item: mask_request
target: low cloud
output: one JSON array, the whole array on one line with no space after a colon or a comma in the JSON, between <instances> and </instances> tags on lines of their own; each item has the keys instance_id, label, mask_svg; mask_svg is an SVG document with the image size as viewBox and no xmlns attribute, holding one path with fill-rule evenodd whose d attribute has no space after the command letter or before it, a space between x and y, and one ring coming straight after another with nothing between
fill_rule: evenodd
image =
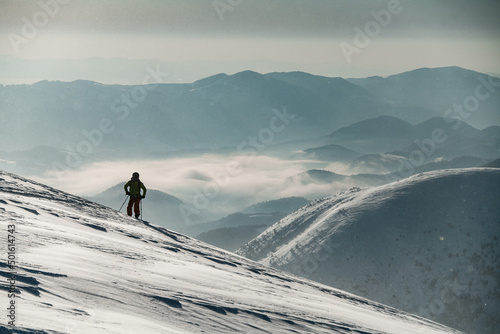
<instances>
[{"instance_id":1,"label":"low cloud","mask_svg":"<svg viewBox=\"0 0 500 334\"><path fill-rule=\"evenodd\" d=\"M90 196L95 195L121 182L127 181L131 176L133 172L139 172L142 180L148 188L160 190L180 198L189 205L201 210L224 211L230 213L252 204L263 201L293 196L301 196L311 199L332 194L350 186L342 184L305 184L291 181L291 177L311 168L309 161L296 161L284 160L267 156L238 156L205 155L197 157L156 160L106 162L96 163L74 171L67 171L62 174L49 174L42 178L37 178L38 181L78 195ZM200 199L206 201L201 204L195 201Z\"/></svg>"}]
</instances>

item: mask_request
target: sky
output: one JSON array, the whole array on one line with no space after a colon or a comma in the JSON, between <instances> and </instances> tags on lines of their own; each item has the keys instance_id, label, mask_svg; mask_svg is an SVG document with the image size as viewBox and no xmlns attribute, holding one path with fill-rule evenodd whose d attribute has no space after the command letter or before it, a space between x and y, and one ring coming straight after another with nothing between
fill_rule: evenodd
<instances>
[{"instance_id":1,"label":"sky","mask_svg":"<svg viewBox=\"0 0 500 334\"><path fill-rule=\"evenodd\" d=\"M43 80L71 81L82 79L108 84L141 84L144 80L148 67L159 68L168 75L161 78L162 82L190 82L219 73L232 74L246 69L263 73L299 70L315 74L336 77L366 77L372 75L389 75L423 67L458 66L490 74L500 74L500 1L486 0L355 0L146 0L142 1L124 0L0 0L0 84L32 83Z\"/></svg>"},{"instance_id":2,"label":"sky","mask_svg":"<svg viewBox=\"0 0 500 334\"><path fill-rule=\"evenodd\" d=\"M59 81L89 80L107 84L141 84L148 80L158 83L187 83L220 73L233 74L247 69L261 73L303 71L324 76L349 78L376 75L385 76L424 67L458 66L490 74L500 75L500 0L215 0L0 0L0 85L29 84L44 80ZM309 197L319 193L331 193L332 189L318 189L299 187L293 183L283 183L283 176L290 177L310 166L278 160L255 161L247 166L244 172L231 178L231 183L220 190L220 200L241 195L255 201L297 195ZM148 184L183 198L194 198L193 189L203 190L206 184L218 185L216 180L203 181L191 176L214 173L224 169L228 157L203 157L192 160L150 162L139 164ZM39 181L78 194L93 195L123 180L123 176L138 168L133 163L107 163L67 173L63 178L48 177ZM197 166L196 170L186 170L185 166Z\"/></svg>"}]
</instances>

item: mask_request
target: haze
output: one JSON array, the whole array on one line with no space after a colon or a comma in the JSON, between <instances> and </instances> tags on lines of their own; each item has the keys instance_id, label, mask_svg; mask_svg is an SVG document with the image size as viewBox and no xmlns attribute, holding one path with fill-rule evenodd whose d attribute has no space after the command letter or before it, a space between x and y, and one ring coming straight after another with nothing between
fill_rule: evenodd
<instances>
[{"instance_id":1,"label":"haze","mask_svg":"<svg viewBox=\"0 0 500 334\"><path fill-rule=\"evenodd\" d=\"M45 0L5 2L0 3L0 27L3 32L0 47L0 84L31 83L42 80L57 80L68 81L83 79L106 83L136 84L142 82L146 66L159 64L172 75L164 82L190 82L221 72L229 74L244 70L253 70L261 73L299 70L326 76L361 77L372 75L387 75L422 67L436 67L454 65L486 73L499 73L500 45L498 37L500 5L497 1L440 0L408 1L363 1L239 0L143 1L139 2L110 0L98 1ZM367 45L355 44L358 29L369 34ZM356 47L357 51L347 57L343 43Z\"/></svg>"}]
</instances>

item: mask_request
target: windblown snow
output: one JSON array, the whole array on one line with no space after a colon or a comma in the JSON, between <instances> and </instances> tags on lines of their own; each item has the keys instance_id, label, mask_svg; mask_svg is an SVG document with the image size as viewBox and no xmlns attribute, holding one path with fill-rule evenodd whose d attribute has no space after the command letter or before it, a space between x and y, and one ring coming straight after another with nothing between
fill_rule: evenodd
<instances>
[{"instance_id":1,"label":"windblown snow","mask_svg":"<svg viewBox=\"0 0 500 334\"><path fill-rule=\"evenodd\" d=\"M478 168L439 171L421 174L390 184L365 190L355 189L316 201L283 219L237 252L242 255L268 265L413 313L470 333L495 334L500 332L500 169Z\"/></svg>"},{"instance_id":2,"label":"windblown snow","mask_svg":"<svg viewBox=\"0 0 500 334\"><path fill-rule=\"evenodd\" d=\"M13 333L235 333L454 333L458 332L438 324L359 297L264 266L155 225L133 219L111 209L5 172L0 172L0 217L2 253L0 260L0 304L2 311L0 333ZM15 266L9 266L6 243L14 246ZM13 302L16 307L13 313L7 309ZM8 292L14 289L15 298Z\"/></svg>"}]
</instances>

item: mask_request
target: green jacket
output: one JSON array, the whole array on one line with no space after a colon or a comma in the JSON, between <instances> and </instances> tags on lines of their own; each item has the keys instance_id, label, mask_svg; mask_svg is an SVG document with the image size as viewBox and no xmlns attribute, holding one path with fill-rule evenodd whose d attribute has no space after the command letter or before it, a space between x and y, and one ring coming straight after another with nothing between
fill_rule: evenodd
<instances>
[{"instance_id":1,"label":"green jacket","mask_svg":"<svg viewBox=\"0 0 500 334\"><path fill-rule=\"evenodd\" d=\"M136 197L141 196L141 194L140 189L144 190L143 191L142 197L146 195L147 190L143 183L138 179L133 179L133 178L125 184L124 189L126 193L129 192L131 196L132 197ZM129 190L126 188L130 187L130 189Z\"/></svg>"}]
</instances>

